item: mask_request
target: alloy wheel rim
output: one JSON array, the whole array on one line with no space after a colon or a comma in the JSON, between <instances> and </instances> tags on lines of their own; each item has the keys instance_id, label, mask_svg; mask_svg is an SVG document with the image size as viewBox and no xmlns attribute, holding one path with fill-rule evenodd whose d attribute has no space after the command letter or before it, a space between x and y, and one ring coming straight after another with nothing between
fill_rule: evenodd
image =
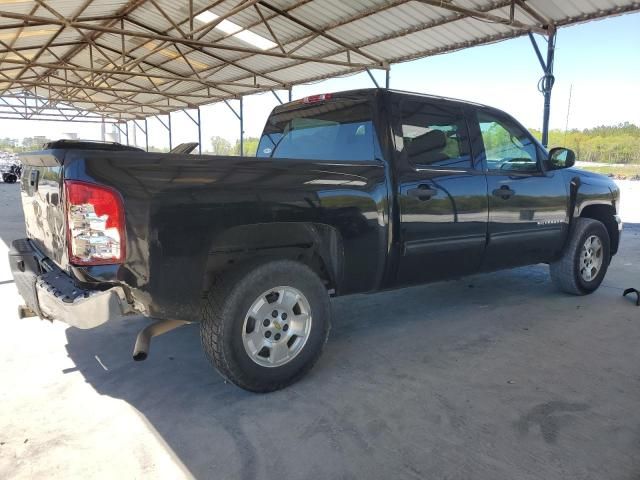
<instances>
[{"instance_id":1,"label":"alloy wheel rim","mask_svg":"<svg viewBox=\"0 0 640 480\"><path fill-rule=\"evenodd\" d=\"M592 235L585 240L580 255L580 272L582 279L588 282L593 280L596 278L602 267L603 261L603 244L599 237Z\"/></svg>"},{"instance_id":2,"label":"alloy wheel rim","mask_svg":"<svg viewBox=\"0 0 640 480\"><path fill-rule=\"evenodd\" d=\"M312 319L310 304L302 292L290 286L278 286L263 292L252 304L245 317L242 330L242 339L245 350L250 359L262 367L276 367L284 365L293 360L302 350L308 338L311 329Z\"/></svg>"}]
</instances>

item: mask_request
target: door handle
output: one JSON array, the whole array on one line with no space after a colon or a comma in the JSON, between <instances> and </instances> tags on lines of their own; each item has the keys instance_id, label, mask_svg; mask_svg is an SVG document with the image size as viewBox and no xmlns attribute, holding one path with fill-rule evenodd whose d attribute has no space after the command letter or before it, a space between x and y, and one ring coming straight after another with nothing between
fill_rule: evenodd
<instances>
[{"instance_id":1,"label":"door handle","mask_svg":"<svg viewBox=\"0 0 640 480\"><path fill-rule=\"evenodd\" d=\"M506 200L510 198L515 195L516 192L506 185L502 185L500 188L496 189L493 190L493 195L501 198L504 200Z\"/></svg>"},{"instance_id":2,"label":"door handle","mask_svg":"<svg viewBox=\"0 0 640 480\"><path fill-rule=\"evenodd\" d=\"M430 188L427 184L422 184L417 187L407 190L407 195L417 198L419 200L428 200L439 192L437 189Z\"/></svg>"}]
</instances>

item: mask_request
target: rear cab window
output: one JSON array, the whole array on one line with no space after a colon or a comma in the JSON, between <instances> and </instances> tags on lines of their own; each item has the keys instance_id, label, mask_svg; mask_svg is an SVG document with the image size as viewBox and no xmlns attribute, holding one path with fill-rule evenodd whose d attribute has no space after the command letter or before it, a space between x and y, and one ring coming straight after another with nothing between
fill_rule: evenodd
<instances>
[{"instance_id":1,"label":"rear cab window","mask_svg":"<svg viewBox=\"0 0 640 480\"><path fill-rule=\"evenodd\" d=\"M371 97L357 99L343 98L334 98L307 104L301 103L281 111L276 108L268 120L258 146L256 156L263 158L282 158L318 160L361 161L373 160L375 156L377 136L375 135L371 103Z\"/></svg>"}]
</instances>

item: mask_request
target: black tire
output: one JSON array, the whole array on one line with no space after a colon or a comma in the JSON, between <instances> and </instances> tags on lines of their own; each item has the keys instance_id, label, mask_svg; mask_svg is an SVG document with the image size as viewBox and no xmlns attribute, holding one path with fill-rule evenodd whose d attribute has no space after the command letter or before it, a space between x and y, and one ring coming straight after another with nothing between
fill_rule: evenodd
<instances>
[{"instance_id":1,"label":"black tire","mask_svg":"<svg viewBox=\"0 0 640 480\"><path fill-rule=\"evenodd\" d=\"M320 356L329 334L331 318L331 308L327 290L320 278L306 265L290 260L276 260L240 268L220 276L215 282L204 301L200 329L202 346L210 361L227 380L246 390L263 393L281 389L297 381L311 369ZM266 291L277 286L290 286L303 293L311 308L312 318L309 334L304 344L295 357L283 365L269 367L261 366L252 359L245 349L242 338L244 321L254 301Z\"/></svg>"},{"instance_id":2,"label":"black tire","mask_svg":"<svg viewBox=\"0 0 640 480\"><path fill-rule=\"evenodd\" d=\"M569 242L565 249L561 258L550 264L550 272L553 283L564 292L576 295L586 295L595 291L601 284L606 274L610 260L610 239L606 227L599 221L588 218L579 218L575 221ZM592 236L596 236L602 244L602 264L596 275L589 281L584 279L581 273L581 256L583 252L583 245Z\"/></svg>"}]
</instances>

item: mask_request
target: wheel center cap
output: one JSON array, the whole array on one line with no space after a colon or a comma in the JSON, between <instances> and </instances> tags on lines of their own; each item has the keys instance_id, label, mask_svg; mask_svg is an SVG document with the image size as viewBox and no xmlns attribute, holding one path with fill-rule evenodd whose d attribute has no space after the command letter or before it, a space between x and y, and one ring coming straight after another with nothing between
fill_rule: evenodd
<instances>
[{"instance_id":1,"label":"wheel center cap","mask_svg":"<svg viewBox=\"0 0 640 480\"><path fill-rule=\"evenodd\" d=\"M273 321L274 328L277 330L282 330L282 328L281 324L277 321Z\"/></svg>"}]
</instances>

